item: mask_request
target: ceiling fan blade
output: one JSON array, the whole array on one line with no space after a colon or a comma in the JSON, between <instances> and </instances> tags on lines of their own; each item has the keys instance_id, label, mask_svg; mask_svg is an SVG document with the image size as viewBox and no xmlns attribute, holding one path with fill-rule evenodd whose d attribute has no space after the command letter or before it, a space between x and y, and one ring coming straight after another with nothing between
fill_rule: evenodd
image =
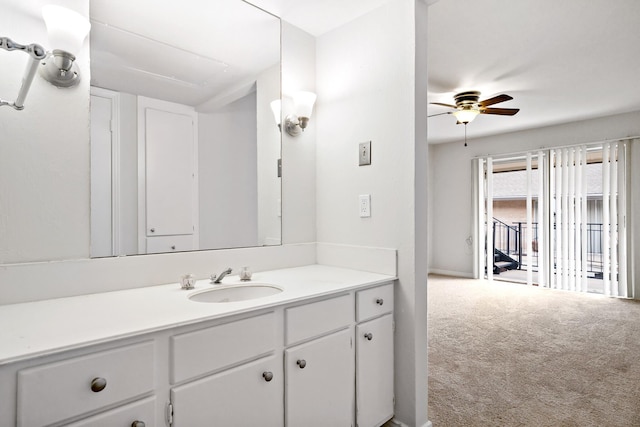
<instances>
[{"instance_id":1,"label":"ceiling fan blade","mask_svg":"<svg viewBox=\"0 0 640 427\"><path fill-rule=\"evenodd\" d=\"M442 112L444 113L439 113L431 115L426 116L428 117L428 118L437 116L444 115L452 114L452 112Z\"/></svg>"},{"instance_id":2,"label":"ceiling fan blade","mask_svg":"<svg viewBox=\"0 0 640 427\"><path fill-rule=\"evenodd\" d=\"M519 109L511 108L480 108L480 113L483 114L488 114L501 115L512 116L519 112Z\"/></svg>"},{"instance_id":3,"label":"ceiling fan blade","mask_svg":"<svg viewBox=\"0 0 640 427\"><path fill-rule=\"evenodd\" d=\"M502 102L503 102L514 99L510 96L505 94L501 94L491 98L481 101L478 103L480 107L486 107Z\"/></svg>"},{"instance_id":4,"label":"ceiling fan blade","mask_svg":"<svg viewBox=\"0 0 640 427\"><path fill-rule=\"evenodd\" d=\"M436 102L431 102L430 104L443 106L451 108L458 108L454 105L448 104Z\"/></svg>"}]
</instances>

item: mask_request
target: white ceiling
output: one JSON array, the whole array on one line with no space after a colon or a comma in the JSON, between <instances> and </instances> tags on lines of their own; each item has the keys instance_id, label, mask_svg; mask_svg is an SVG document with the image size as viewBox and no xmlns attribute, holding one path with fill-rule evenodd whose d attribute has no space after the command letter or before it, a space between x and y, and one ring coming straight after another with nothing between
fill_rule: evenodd
<instances>
[{"instance_id":1,"label":"white ceiling","mask_svg":"<svg viewBox=\"0 0 640 427\"><path fill-rule=\"evenodd\" d=\"M504 92L512 96L514 100L498 104L494 107L521 108L516 116L480 115L466 127L470 138L587 119L640 110L640 0L442 0L429 7L428 48L429 78L429 102L453 103L453 94L463 90L480 90L484 99ZM428 118L429 141L433 143L460 140L464 137L464 129L451 114ZM429 115L447 111L445 107L429 106Z\"/></svg>"},{"instance_id":2,"label":"white ceiling","mask_svg":"<svg viewBox=\"0 0 640 427\"><path fill-rule=\"evenodd\" d=\"M274 0L246 0L249 2L265 10L302 29L312 35L317 36L339 27L389 2L390 0Z\"/></svg>"},{"instance_id":3,"label":"white ceiling","mask_svg":"<svg viewBox=\"0 0 640 427\"><path fill-rule=\"evenodd\" d=\"M429 70L429 102L453 103L453 94L465 90L480 90L482 100L505 92L515 99L494 107L520 108L520 112L512 117L483 115L467 126L468 138L484 136L640 110L640 0L429 0L428 48ZM342 25L386 3L389 0L250 0L256 4L316 36ZM464 138L464 127L456 124L452 115L429 118L429 141L435 144ZM447 111L445 107L429 106L429 115Z\"/></svg>"},{"instance_id":4,"label":"white ceiling","mask_svg":"<svg viewBox=\"0 0 640 427\"><path fill-rule=\"evenodd\" d=\"M190 0L190 8L179 2L159 2L151 0L91 0L90 9L91 23L91 51L92 85L196 106L200 112L217 107L253 91L257 75L280 62L280 20L242 1L234 0Z\"/></svg>"}]
</instances>

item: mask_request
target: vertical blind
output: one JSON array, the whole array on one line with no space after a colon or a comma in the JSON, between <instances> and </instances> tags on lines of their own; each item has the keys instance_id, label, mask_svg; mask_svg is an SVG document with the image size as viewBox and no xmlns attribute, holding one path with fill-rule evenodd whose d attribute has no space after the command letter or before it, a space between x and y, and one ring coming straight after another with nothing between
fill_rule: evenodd
<instances>
[{"instance_id":1,"label":"vertical blind","mask_svg":"<svg viewBox=\"0 0 640 427\"><path fill-rule=\"evenodd\" d=\"M629 297L629 283L627 279L627 227L629 148L626 140L590 146L582 145L525 153L527 180L526 211L526 247L527 283L533 283L532 241L536 240L538 278L536 284L557 289L585 292L589 290L588 279L595 276L593 264L601 264L603 292L607 296ZM474 176L477 181L474 193L477 245L476 277L480 277L481 269L486 267L486 276L490 281L493 277L493 182L492 178L494 162L492 156L473 160ZM597 154L592 162L597 163L602 159L601 192L588 187L588 153L601 151L601 156ZM588 220L588 201L602 197L602 233L597 236ZM533 173L538 173L537 188L532 189ZM537 209L534 215L532 200L534 192L537 196ZM537 235L533 235L533 222L537 222ZM535 170L532 165L534 161L537 166Z\"/></svg>"},{"instance_id":2,"label":"vertical blind","mask_svg":"<svg viewBox=\"0 0 640 427\"><path fill-rule=\"evenodd\" d=\"M555 229L550 234L551 243L550 247L551 258L556 260L555 273L550 270L550 284L553 288L584 292L588 291L588 260L602 264L602 277L604 294L610 296L628 297L626 266L627 249L626 244L626 213L627 209L626 190L626 170L627 144L623 142L606 142L602 146L602 238L599 245L589 244L587 207L589 195L587 187L587 146L581 146L550 150L552 170L550 177L550 185L552 209L555 217Z\"/></svg>"}]
</instances>

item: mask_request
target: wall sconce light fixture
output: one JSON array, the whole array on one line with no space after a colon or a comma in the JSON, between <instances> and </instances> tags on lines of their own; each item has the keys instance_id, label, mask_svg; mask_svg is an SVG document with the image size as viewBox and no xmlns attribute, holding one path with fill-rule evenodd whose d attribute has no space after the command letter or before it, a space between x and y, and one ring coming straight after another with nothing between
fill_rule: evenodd
<instances>
[{"instance_id":1,"label":"wall sconce light fixture","mask_svg":"<svg viewBox=\"0 0 640 427\"><path fill-rule=\"evenodd\" d=\"M40 71L41 76L50 83L58 87L70 87L78 84L80 80L79 70L75 62L75 56L80 49L90 29L91 25L89 21L77 12L57 5L47 5L42 8L42 14L47 28L49 43L54 50L47 52L47 56L43 62Z\"/></svg>"},{"instance_id":2,"label":"wall sconce light fixture","mask_svg":"<svg viewBox=\"0 0 640 427\"><path fill-rule=\"evenodd\" d=\"M295 114L287 115L285 118L285 129L288 134L292 136L297 136L307 127L313 108L316 98L316 94L311 92L297 92L293 97Z\"/></svg>"},{"instance_id":3,"label":"wall sconce light fixture","mask_svg":"<svg viewBox=\"0 0 640 427\"><path fill-rule=\"evenodd\" d=\"M0 37L0 48L10 51L16 50L26 52L30 57L25 70L20 89L15 101L12 102L7 100L0 99L0 106L10 106L17 110L24 110L24 102L38 67L40 60L45 59L45 52L44 48L37 44L21 45L6 37Z\"/></svg>"},{"instance_id":4,"label":"wall sconce light fixture","mask_svg":"<svg viewBox=\"0 0 640 427\"><path fill-rule=\"evenodd\" d=\"M274 118L279 130L281 131L281 101L280 99L276 99L270 103L270 106L274 116Z\"/></svg>"}]
</instances>

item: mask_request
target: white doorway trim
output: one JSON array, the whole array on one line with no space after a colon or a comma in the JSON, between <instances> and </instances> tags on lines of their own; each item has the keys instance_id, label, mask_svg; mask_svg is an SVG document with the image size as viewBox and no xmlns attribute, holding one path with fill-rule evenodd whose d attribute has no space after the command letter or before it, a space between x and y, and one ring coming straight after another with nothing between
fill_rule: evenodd
<instances>
[{"instance_id":1,"label":"white doorway trim","mask_svg":"<svg viewBox=\"0 0 640 427\"><path fill-rule=\"evenodd\" d=\"M120 175L120 95L118 92L96 87L91 87L90 92L91 96L102 97L110 100L111 108L111 125L110 123L111 136L111 229L112 251L111 255L120 255L120 227L121 219L120 202L121 198Z\"/></svg>"}]
</instances>

